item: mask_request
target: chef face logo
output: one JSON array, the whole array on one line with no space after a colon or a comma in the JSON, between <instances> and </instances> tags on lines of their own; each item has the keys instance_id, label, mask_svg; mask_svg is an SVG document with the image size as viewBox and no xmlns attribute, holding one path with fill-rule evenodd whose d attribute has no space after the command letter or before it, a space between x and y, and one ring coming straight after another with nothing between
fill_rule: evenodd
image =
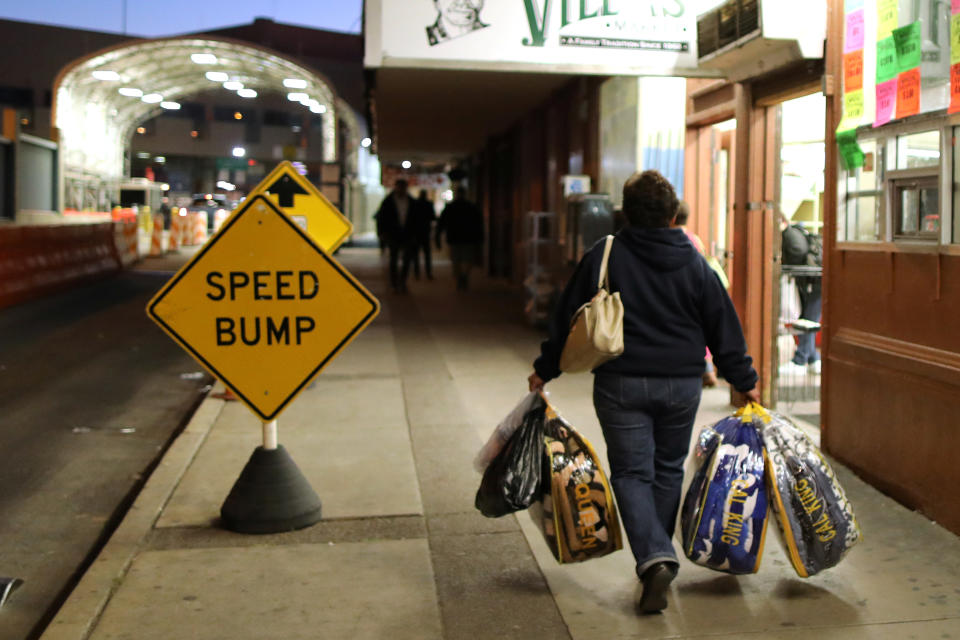
<instances>
[{"instance_id":1,"label":"chef face logo","mask_svg":"<svg viewBox=\"0 0 960 640\"><path fill-rule=\"evenodd\" d=\"M484 0L433 0L437 15L435 22L426 27L428 40L431 46L465 35L471 32L489 26L480 19L480 13L484 5Z\"/></svg>"}]
</instances>

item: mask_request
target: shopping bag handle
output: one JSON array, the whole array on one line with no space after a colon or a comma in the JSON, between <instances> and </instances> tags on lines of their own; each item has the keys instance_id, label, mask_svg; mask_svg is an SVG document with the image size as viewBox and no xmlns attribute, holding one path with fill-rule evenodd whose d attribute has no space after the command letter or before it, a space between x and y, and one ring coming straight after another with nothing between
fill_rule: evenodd
<instances>
[{"instance_id":1,"label":"shopping bag handle","mask_svg":"<svg viewBox=\"0 0 960 640\"><path fill-rule=\"evenodd\" d=\"M736 411L734 415L744 420L748 420L755 416L759 417L764 423L770 423L771 417L769 413L761 404L751 401Z\"/></svg>"},{"instance_id":2,"label":"shopping bag handle","mask_svg":"<svg viewBox=\"0 0 960 640\"><path fill-rule=\"evenodd\" d=\"M547 419L556 419L559 415L551 404L546 393L541 388L538 393L545 403L546 407L546 411L545 414Z\"/></svg>"}]
</instances>

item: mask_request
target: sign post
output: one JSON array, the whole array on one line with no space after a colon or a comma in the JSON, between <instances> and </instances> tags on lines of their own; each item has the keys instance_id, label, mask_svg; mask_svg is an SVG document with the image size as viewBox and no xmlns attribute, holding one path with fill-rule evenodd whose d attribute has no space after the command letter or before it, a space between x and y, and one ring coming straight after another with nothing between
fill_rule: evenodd
<instances>
[{"instance_id":1,"label":"sign post","mask_svg":"<svg viewBox=\"0 0 960 640\"><path fill-rule=\"evenodd\" d=\"M249 196L219 232L149 301L147 315L245 403L263 421L263 445L254 452L220 510L224 527L243 533L271 533L305 527L320 520L321 502L282 445L277 442L277 416L372 320L379 311L379 302L286 213L265 195Z\"/></svg>"}]
</instances>

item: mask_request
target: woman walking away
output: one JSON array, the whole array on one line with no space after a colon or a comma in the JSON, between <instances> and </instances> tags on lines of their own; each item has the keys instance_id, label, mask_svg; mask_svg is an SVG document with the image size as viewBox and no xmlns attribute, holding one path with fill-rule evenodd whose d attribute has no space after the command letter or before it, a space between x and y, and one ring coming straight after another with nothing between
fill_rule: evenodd
<instances>
[{"instance_id":1,"label":"woman walking away","mask_svg":"<svg viewBox=\"0 0 960 640\"><path fill-rule=\"evenodd\" d=\"M740 394L739 402L758 401L757 378L734 307L720 280L679 228L670 228L679 204L672 185L656 170L633 174L623 187L623 211L630 224L615 237L608 264L610 291L619 291L625 311L623 323L624 353L594 369L594 405L606 441L612 483L643 590L637 604L640 613L658 612L667 607L666 595L679 567L671 540L680 501L684 463L701 394L705 347L709 347L720 372ZM531 391L560 375L559 358L575 311L595 295L605 242L600 242L585 254L560 298L529 381Z\"/></svg>"}]
</instances>

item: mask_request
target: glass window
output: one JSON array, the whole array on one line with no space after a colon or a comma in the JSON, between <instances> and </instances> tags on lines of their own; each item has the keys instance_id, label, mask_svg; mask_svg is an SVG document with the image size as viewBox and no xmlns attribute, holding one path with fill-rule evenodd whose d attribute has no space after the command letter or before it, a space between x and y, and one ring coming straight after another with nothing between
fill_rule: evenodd
<instances>
[{"instance_id":1,"label":"glass window","mask_svg":"<svg viewBox=\"0 0 960 640\"><path fill-rule=\"evenodd\" d=\"M897 156L896 169L902 169L925 167L937 167L940 163L940 132L936 130L907 135L897 136Z\"/></svg>"},{"instance_id":2,"label":"glass window","mask_svg":"<svg viewBox=\"0 0 960 640\"><path fill-rule=\"evenodd\" d=\"M847 199L844 219L846 240L854 242L873 242L879 240L881 233L878 202L877 196L860 196Z\"/></svg>"},{"instance_id":3,"label":"glass window","mask_svg":"<svg viewBox=\"0 0 960 640\"><path fill-rule=\"evenodd\" d=\"M874 140L860 140L859 144L864 153L864 162L862 166L852 171L846 171L843 183L845 190L841 195L841 205L843 214L838 222L838 240L853 242L877 242L883 237L883 230L881 214L881 169L883 165L883 145Z\"/></svg>"},{"instance_id":4,"label":"glass window","mask_svg":"<svg viewBox=\"0 0 960 640\"><path fill-rule=\"evenodd\" d=\"M894 206L895 233L896 237L930 240L939 239L940 216L939 189L936 178L924 178L916 180L900 180L894 182L895 201Z\"/></svg>"}]
</instances>

